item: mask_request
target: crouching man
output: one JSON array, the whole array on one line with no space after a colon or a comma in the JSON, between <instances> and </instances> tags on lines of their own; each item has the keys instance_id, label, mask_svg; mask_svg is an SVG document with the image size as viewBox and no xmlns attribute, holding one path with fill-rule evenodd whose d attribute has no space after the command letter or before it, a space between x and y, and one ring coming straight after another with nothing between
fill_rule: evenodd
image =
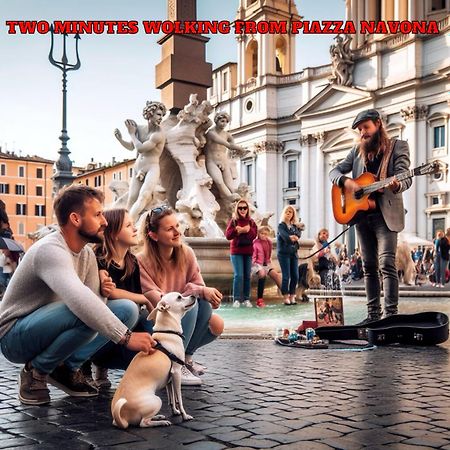
<instances>
[{"instance_id":1,"label":"crouching man","mask_svg":"<svg viewBox=\"0 0 450 450\"><path fill-rule=\"evenodd\" d=\"M88 244L102 242L104 230L107 224L103 214L103 193L83 185L73 185L61 191L54 202L54 211L61 229L38 241L28 250L13 276L0 304L0 345L3 355L12 362L25 364L20 374L19 399L23 404L40 405L48 403L50 399L47 381L72 396L89 397L97 395L98 391L88 383L80 370L81 365L109 341L122 344L133 350L151 353L155 344L149 333L134 333L130 331L138 320L137 306L130 300L117 300L107 303L100 295L100 285L95 255Z\"/></svg>"}]
</instances>

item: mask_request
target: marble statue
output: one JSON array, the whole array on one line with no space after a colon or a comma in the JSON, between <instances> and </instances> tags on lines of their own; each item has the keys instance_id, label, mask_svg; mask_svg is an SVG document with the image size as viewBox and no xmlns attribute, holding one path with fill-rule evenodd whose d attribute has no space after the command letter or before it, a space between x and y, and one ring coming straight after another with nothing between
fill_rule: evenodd
<instances>
[{"instance_id":1,"label":"marble statue","mask_svg":"<svg viewBox=\"0 0 450 450\"><path fill-rule=\"evenodd\" d=\"M161 102L153 102L147 101L143 111L143 117L147 120L147 124L139 125L133 120L128 119L124 122L132 142L124 140L120 131L117 128L114 133L118 141L128 150L137 150L137 155L129 188L126 206L133 220L137 221L141 213L152 203L153 195L158 185L160 178L160 167L159 160L164 148L166 137L160 125L162 120L166 113L166 107Z\"/></svg>"},{"instance_id":2,"label":"marble statue","mask_svg":"<svg viewBox=\"0 0 450 450\"><path fill-rule=\"evenodd\" d=\"M352 60L352 54L350 49L350 45L352 38L351 36L347 34L344 39L339 35L335 36L336 43L330 46L330 53L332 65L332 74L331 81L332 81L339 85L349 86L352 85L353 79L354 62Z\"/></svg>"},{"instance_id":3,"label":"marble statue","mask_svg":"<svg viewBox=\"0 0 450 450\"><path fill-rule=\"evenodd\" d=\"M214 119L215 125L206 132L206 143L204 148L204 152L206 159L206 169L216 186L220 197L232 202L239 199L239 194L236 193L236 184L237 175L233 169L229 151L233 151L238 154L242 155L246 153L242 147L234 143L234 140L231 134L224 129L230 121L230 116L224 112L219 112Z\"/></svg>"},{"instance_id":4,"label":"marble statue","mask_svg":"<svg viewBox=\"0 0 450 450\"><path fill-rule=\"evenodd\" d=\"M148 125L139 126L132 120L124 121L132 142L124 141L119 130L115 130L115 136L124 147L129 150L137 149L138 155L128 193L126 182L114 180L109 186L116 196L115 207L127 207L133 219L137 222L145 211L159 204L169 204L176 210L184 234L188 237L222 238L224 229L233 209L235 201L249 193L248 186L244 183L235 187L237 179L236 157L242 155L247 151L235 143L230 133L224 130L231 118L225 113L215 114L215 125L209 117L214 109L208 101L199 102L196 94L190 94L189 102L177 115L171 114L161 121L166 111L162 103L148 101L143 115L148 121Z\"/></svg>"},{"instance_id":5,"label":"marble statue","mask_svg":"<svg viewBox=\"0 0 450 450\"><path fill-rule=\"evenodd\" d=\"M205 236L214 238L223 237L223 233L215 221L215 216L220 207L211 191L213 181L207 172L205 164L205 156L201 153L206 141L203 133L212 124L209 115L213 109L208 101L198 102L196 94L192 94L189 99L189 103L177 114L177 123L170 127L165 127L167 137L166 148L173 159L177 164L181 178L180 188L176 194L175 208L179 213L181 225L185 228L185 235L192 237Z\"/></svg>"}]
</instances>

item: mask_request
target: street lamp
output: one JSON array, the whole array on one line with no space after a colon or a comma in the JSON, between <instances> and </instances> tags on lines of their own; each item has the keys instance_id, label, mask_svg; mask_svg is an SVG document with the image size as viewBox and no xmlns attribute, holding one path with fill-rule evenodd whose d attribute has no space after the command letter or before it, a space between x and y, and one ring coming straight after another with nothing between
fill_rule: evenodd
<instances>
[{"instance_id":1,"label":"street lamp","mask_svg":"<svg viewBox=\"0 0 450 450\"><path fill-rule=\"evenodd\" d=\"M54 29L52 24L50 28L51 36L51 45L49 55L49 59L50 63L62 71L63 100L62 109L62 129L60 138L62 145L58 152L60 156L56 162L56 171L53 177L53 193L56 194L64 185L71 184L74 178L72 171L72 163L69 157L70 152L67 146L67 141L70 139L67 133L67 72L78 70L81 64L78 52L78 42L80 38L78 33L73 37L76 41L76 64L69 64L66 52L66 41L67 33L63 33L63 53L60 61L55 60L53 55L54 41Z\"/></svg>"}]
</instances>

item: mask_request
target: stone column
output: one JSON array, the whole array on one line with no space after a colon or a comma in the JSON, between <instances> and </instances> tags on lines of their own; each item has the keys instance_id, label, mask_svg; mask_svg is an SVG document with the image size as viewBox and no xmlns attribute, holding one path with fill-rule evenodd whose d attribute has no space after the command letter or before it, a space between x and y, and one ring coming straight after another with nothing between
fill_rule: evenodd
<instances>
[{"instance_id":1,"label":"stone column","mask_svg":"<svg viewBox=\"0 0 450 450\"><path fill-rule=\"evenodd\" d=\"M357 22L358 19L357 14L357 0L346 0L346 20L352 21L355 23L355 27L359 30L359 25ZM353 39L351 42L351 49L354 50L357 48L357 39Z\"/></svg>"},{"instance_id":2,"label":"stone column","mask_svg":"<svg viewBox=\"0 0 450 450\"><path fill-rule=\"evenodd\" d=\"M400 113L406 124L403 138L408 141L410 152L411 170L426 161L426 146L421 147L426 141L426 116L429 108L425 105L417 106L411 106L401 109ZM426 221L424 221L424 211L426 207L426 199L423 194L427 191L426 184L426 176L414 177L411 187L403 194L405 206L407 213L405 217L405 230L413 233L417 233L423 238L426 234Z\"/></svg>"},{"instance_id":3,"label":"stone column","mask_svg":"<svg viewBox=\"0 0 450 450\"><path fill-rule=\"evenodd\" d=\"M310 193L313 200L313 215L314 219L313 224L314 230L324 227L326 218L325 213L326 203L325 198L325 178L327 175L325 172L325 165L324 156L321 148L323 144L325 135L326 134L322 131L315 133L313 136L316 142L314 167L312 167L314 177L311 186L314 191Z\"/></svg>"},{"instance_id":4,"label":"stone column","mask_svg":"<svg viewBox=\"0 0 450 450\"><path fill-rule=\"evenodd\" d=\"M256 177L255 190L257 207L260 212L266 212L270 211L274 212L274 216L271 222L275 227L278 222L279 215L283 206L279 204L279 194L280 190L278 185L281 177L277 164L278 154L282 153L284 149L284 143L276 141L262 141L254 145L254 150L256 157Z\"/></svg>"},{"instance_id":5,"label":"stone column","mask_svg":"<svg viewBox=\"0 0 450 450\"><path fill-rule=\"evenodd\" d=\"M365 5L364 0L358 0L357 25L356 25L358 30L360 22L360 21L365 20L365 10L364 12ZM357 42L357 46L360 47L364 42L365 36L362 34L358 32L356 36Z\"/></svg>"},{"instance_id":6,"label":"stone column","mask_svg":"<svg viewBox=\"0 0 450 450\"><path fill-rule=\"evenodd\" d=\"M299 141L301 146L300 171L300 178L299 182L300 192L300 201L299 203L302 219L306 226L306 236L311 238L314 234L313 223L312 223L315 212L311 206L314 202L312 198L312 193L309 189L312 187L310 175L312 171L310 156L311 148L310 148L314 140L311 134L306 134L304 135L300 135Z\"/></svg>"},{"instance_id":7,"label":"stone column","mask_svg":"<svg viewBox=\"0 0 450 450\"><path fill-rule=\"evenodd\" d=\"M407 19L410 21L414 20L418 20L418 16L417 5L416 0L407 0L408 2L408 6L407 4L408 10L408 15Z\"/></svg>"}]
</instances>

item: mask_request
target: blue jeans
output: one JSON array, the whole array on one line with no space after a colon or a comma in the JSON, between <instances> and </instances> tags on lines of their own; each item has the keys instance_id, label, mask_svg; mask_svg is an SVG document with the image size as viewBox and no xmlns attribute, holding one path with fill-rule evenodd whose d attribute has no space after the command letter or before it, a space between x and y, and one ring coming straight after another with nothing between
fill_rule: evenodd
<instances>
[{"instance_id":1,"label":"blue jeans","mask_svg":"<svg viewBox=\"0 0 450 450\"><path fill-rule=\"evenodd\" d=\"M398 313L399 286L397 269L395 263L395 257L397 245L397 232L390 231L387 226L381 213L377 212L368 215L360 222L356 226L362 256L365 286L367 298L368 316L373 319L379 319L381 316L381 306L380 302L381 286L379 273L381 270L384 294L384 309L387 316Z\"/></svg>"},{"instance_id":2,"label":"blue jeans","mask_svg":"<svg viewBox=\"0 0 450 450\"><path fill-rule=\"evenodd\" d=\"M295 294L298 281L298 274L299 270L298 265L298 259L297 254L277 254L278 259L280 266L282 274L282 282L281 289L282 295L293 295Z\"/></svg>"},{"instance_id":3,"label":"blue jeans","mask_svg":"<svg viewBox=\"0 0 450 450\"><path fill-rule=\"evenodd\" d=\"M233 280L233 298L235 302L237 300L242 302L250 299L251 275L251 255L234 254L236 255L229 255L233 266L234 273Z\"/></svg>"},{"instance_id":4,"label":"blue jeans","mask_svg":"<svg viewBox=\"0 0 450 450\"><path fill-rule=\"evenodd\" d=\"M435 258L434 262L435 274L435 283L444 285L445 283L445 274L448 263L449 262L440 256L442 255L437 255Z\"/></svg>"},{"instance_id":5,"label":"blue jeans","mask_svg":"<svg viewBox=\"0 0 450 450\"><path fill-rule=\"evenodd\" d=\"M31 362L32 366L42 373L51 373L60 363L65 362L68 367L73 370L80 367L82 363L91 357L98 349L110 340L106 337L100 336L74 315L63 302L55 302L41 307L27 316L20 318L0 341L1 351L9 361L16 363L24 363ZM128 300L117 300L108 303L108 308L129 328L133 328L139 315L135 304Z\"/></svg>"},{"instance_id":6,"label":"blue jeans","mask_svg":"<svg viewBox=\"0 0 450 450\"><path fill-rule=\"evenodd\" d=\"M181 322L184 336L184 346L187 355L193 355L197 349L214 341L218 337L211 333L209 327L209 320L212 313L212 309L210 303L205 300L199 299L197 303L191 310L186 313ZM110 342L98 351L92 358L93 362L98 366L113 369L126 369L131 361L137 353L122 346ZM134 331L146 331L153 334L153 322L146 319L148 315L147 311L142 311L138 323Z\"/></svg>"}]
</instances>

